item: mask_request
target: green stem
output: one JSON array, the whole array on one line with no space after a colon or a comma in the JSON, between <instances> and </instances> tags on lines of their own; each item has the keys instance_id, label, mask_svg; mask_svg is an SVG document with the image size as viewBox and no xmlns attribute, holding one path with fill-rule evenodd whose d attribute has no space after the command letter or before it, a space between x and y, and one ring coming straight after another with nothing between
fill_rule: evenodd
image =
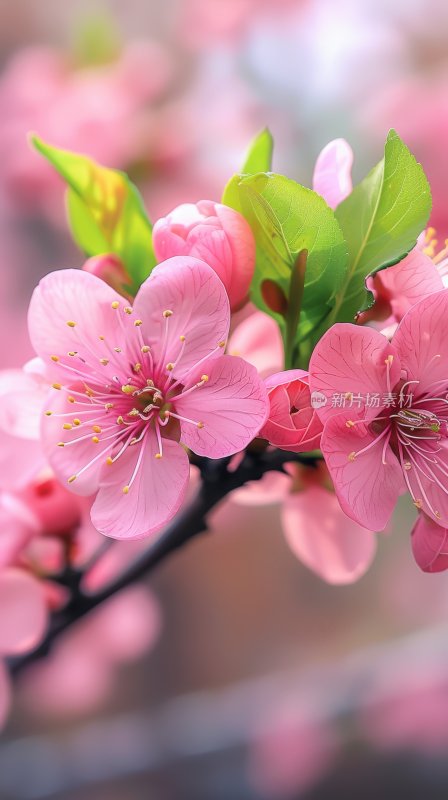
<instances>
[{"instance_id":1,"label":"green stem","mask_svg":"<svg viewBox=\"0 0 448 800\"><path fill-rule=\"evenodd\" d=\"M295 363L296 335L300 317L304 290L306 266L308 254L307 250L303 248L298 254L291 273L290 285L288 303L288 308L286 316L285 345L285 369L290 369L294 367Z\"/></svg>"}]
</instances>

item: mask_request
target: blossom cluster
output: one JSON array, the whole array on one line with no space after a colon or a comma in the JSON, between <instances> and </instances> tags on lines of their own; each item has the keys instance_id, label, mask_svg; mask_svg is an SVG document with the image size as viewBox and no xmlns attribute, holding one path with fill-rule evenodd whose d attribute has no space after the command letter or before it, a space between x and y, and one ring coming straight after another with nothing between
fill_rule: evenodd
<instances>
[{"instance_id":1,"label":"blossom cluster","mask_svg":"<svg viewBox=\"0 0 448 800\"><path fill-rule=\"evenodd\" d=\"M101 559L101 539L143 542L156 538L186 503L192 462L222 458L235 470L247 450L298 454L284 463L281 474L270 473L238 493L236 502L282 501L282 522L290 549L311 569L330 583L353 582L369 567L376 547L376 532L386 529L399 496L407 491L419 514L411 536L415 560L424 571L448 569L448 350L448 297L445 250L437 251L433 231L424 228L429 212L429 192L422 170L396 134L389 134L383 162L353 191L351 180L352 153L345 140L332 141L317 158L312 191L270 171L272 141L265 131L254 142L243 170L228 183L221 202L207 200L180 205L151 226L136 189L124 175L35 140L36 146L68 183L69 222L88 257L80 269L62 269L46 275L32 293L27 322L36 357L23 368L0 374L0 513L0 656L7 657L30 651L42 641L51 612L64 607L67 597L54 576ZM385 176L403 161L407 168L397 183ZM7 691L0 688L0 714L6 711ZM375 210L365 205L373 192L378 194ZM368 209L372 216L367 231L362 231ZM0 671L0 684L6 685L6 671ZM403 198L403 181L411 181Z\"/></svg>"}]
</instances>

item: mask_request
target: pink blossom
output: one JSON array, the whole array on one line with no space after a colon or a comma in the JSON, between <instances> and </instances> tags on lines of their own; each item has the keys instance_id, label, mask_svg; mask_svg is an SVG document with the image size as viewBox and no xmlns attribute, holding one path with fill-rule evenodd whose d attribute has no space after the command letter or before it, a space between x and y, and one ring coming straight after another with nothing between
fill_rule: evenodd
<instances>
[{"instance_id":1,"label":"pink blossom","mask_svg":"<svg viewBox=\"0 0 448 800\"><path fill-rule=\"evenodd\" d=\"M448 332L448 289L421 300L408 311L390 342L380 332L346 323L336 324L325 333L313 352L310 363L310 390L323 400L317 410L324 424L321 446L343 510L354 520L372 530L382 530L387 524L399 495L407 488L416 506L442 527L448 526L448 489L447 403L448 379L446 371Z\"/></svg>"},{"instance_id":2,"label":"pink blossom","mask_svg":"<svg viewBox=\"0 0 448 800\"><path fill-rule=\"evenodd\" d=\"M30 337L38 354L44 359L55 380L42 423L42 438L48 459L57 476L81 496L98 492L92 510L92 523L101 532L115 538L138 539L158 531L181 507L189 477L189 459L179 441L199 455L220 459L243 449L256 435L266 419L268 408L266 390L255 369L240 358L223 355L229 328L229 306L224 287L212 269L195 258L178 257L159 265L139 290L132 310L113 289L91 274L70 269L49 274L40 283L32 297L29 313Z\"/></svg>"},{"instance_id":3,"label":"pink blossom","mask_svg":"<svg viewBox=\"0 0 448 800\"><path fill-rule=\"evenodd\" d=\"M367 281L368 288L372 291L375 297L375 304L372 310L363 314L360 321L364 323L371 320L388 320L389 324L399 322L412 305L434 292L440 291L443 287L441 275L430 257L423 252L421 247L416 247L399 263L378 273ZM313 179L313 189L323 196L330 207L334 208L348 196L352 189L351 169L353 161L353 155L350 145L343 139L338 139L329 143L320 153L316 162Z\"/></svg>"},{"instance_id":4,"label":"pink blossom","mask_svg":"<svg viewBox=\"0 0 448 800\"><path fill-rule=\"evenodd\" d=\"M270 403L270 409L268 419L259 434L271 444L281 449L296 452L310 451L319 447L320 437L323 427L322 423L315 409L312 408L308 380L308 373L302 370L288 370L268 377L265 381Z\"/></svg>"},{"instance_id":5,"label":"pink blossom","mask_svg":"<svg viewBox=\"0 0 448 800\"><path fill-rule=\"evenodd\" d=\"M230 208L221 204L203 200L195 204L184 204L177 207L169 214L155 223L153 231L154 250L159 261L179 255L196 257L210 265L221 279L228 293L232 310L239 308L246 301L255 266L255 241L250 227L242 215Z\"/></svg>"}]
</instances>

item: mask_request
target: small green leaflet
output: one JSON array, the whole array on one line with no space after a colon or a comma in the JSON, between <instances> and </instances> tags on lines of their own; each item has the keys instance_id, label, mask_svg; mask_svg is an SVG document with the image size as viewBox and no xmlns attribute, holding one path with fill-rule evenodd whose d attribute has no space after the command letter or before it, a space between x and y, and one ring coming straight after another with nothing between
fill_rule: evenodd
<instances>
[{"instance_id":1,"label":"small green leaflet","mask_svg":"<svg viewBox=\"0 0 448 800\"><path fill-rule=\"evenodd\" d=\"M273 145L274 146L273 138L268 128L266 128L253 139L248 148L245 160L241 170L240 174L233 176L225 187L222 198L222 203L229 206L242 213L237 185L242 175L248 175L263 172L268 173L272 168Z\"/></svg>"},{"instance_id":2,"label":"small green leaflet","mask_svg":"<svg viewBox=\"0 0 448 800\"><path fill-rule=\"evenodd\" d=\"M365 287L365 280L379 271L395 264L405 257L415 244L418 236L426 226L431 210L431 199L430 188L423 170L395 131L391 130L386 140L384 158L337 208L335 213L348 244L349 256L349 266L346 278L338 292L330 321L353 321L357 313L371 307L375 298Z\"/></svg>"},{"instance_id":3,"label":"small green leaflet","mask_svg":"<svg viewBox=\"0 0 448 800\"><path fill-rule=\"evenodd\" d=\"M74 240L88 256L113 253L122 260L131 279L131 288L134 294L156 264L152 243L152 227L147 215L139 192L124 173L103 167L87 157L50 146L34 135L31 140L36 149L47 159L68 184L67 205L70 227Z\"/></svg>"}]
</instances>

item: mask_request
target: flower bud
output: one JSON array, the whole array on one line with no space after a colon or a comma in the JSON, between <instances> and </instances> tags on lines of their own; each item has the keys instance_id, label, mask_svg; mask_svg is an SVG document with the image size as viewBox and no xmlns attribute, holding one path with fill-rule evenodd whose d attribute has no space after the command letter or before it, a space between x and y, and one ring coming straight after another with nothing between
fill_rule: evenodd
<instances>
[{"instance_id":1,"label":"flower bud","mask_svg":"<svg viewBox=\"0 0 448 800\"><path fill-rule=\"evenodd\" d=\"M289 370L272 375L265 379L270 405L269 417L259 435L268 440L270 444L281 449L296 452L310 451L318 448L323 426L315 410L311 404L311 397L308 382L308 373L302 370Z\"/></svg>"},{"instance_id":2,"label":"flower bud","mask_svg":"<svg viewBox=\"0 0 448 800\"><path fill-rule=\"evenodd\" d=\"M104 281L116 291L125 296L129 297L125 287L131 283L131 279L127 273L124 265L120 259L114 254L104 254L90 258L83 264L83 270L92 274Z\"/></svg>"},{"instance_id":3,"label":"flower bud","mask_svg":"<svg viewBox=\"0 0 448 800\"><path fill-rule=\"evenodd\" d=\"M173 256L182 255L197 257L214 269L226 288L232 310L238 310L246 301L255 266L255 242L250 226L242 215L227 206L209 201L201 201L196 204L184 204L177 207L169 214L155 223L153 231L153 244L157 259L163 261Z\"/></svg>"}]
</instances>

